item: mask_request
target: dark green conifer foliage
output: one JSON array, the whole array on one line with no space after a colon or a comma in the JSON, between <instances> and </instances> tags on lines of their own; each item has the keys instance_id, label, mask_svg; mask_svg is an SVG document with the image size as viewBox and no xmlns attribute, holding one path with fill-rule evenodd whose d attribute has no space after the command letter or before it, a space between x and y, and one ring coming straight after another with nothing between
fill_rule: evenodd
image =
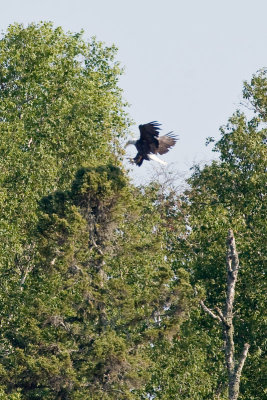
<instances>
[{"instance_id":1,"label":"dark green conifer foliage","mask_svg":"<svg viewBox=\"0 0 267 400\"><path fill-rule=\"evenodd\" d=\"M93 39L87 42L82 37L82 33L65 33L61 27L54 28L52 24L47 22L25 26L18 24L11 25L0 41L0 207L0 297L1 307L0 314L2 334L9 325L21 299L21 287L35 265L34 255L36 251L35 229L38 218L38 203L42 197L56 190L64 190L69 187L78 168L91 163L97 166L101 161L119 163L121 152L119 141L125 134L128 125L118 81L121 70L114 58L116 51L115 46L107 47Z\"/></svg>"},{"instance_id":2,"label":"dark green conifer foliage","mask_svg":"<svg viewBox=\"0 0 267 400\"><path fill-rule=\"evenodd\" d=\"M192 295L186 274L182 279L174 274L167 256L164 222L167 218L157 207L157 188L148 189L143 193L130 186L122 170L110 164L105 166L83 168L78 171L70 191L58 192L42 199L38 228L34 267L26 280L17 305L17 309L4 334L6 356L2 360L1 382L8 392L15 393L20 390L22 399L129 399L138 398L150 376L150 369L154 363L150 350L154 343L165 337L171 339L175 334L191 303L188 297Z\"/></svg>"},{"instance_id":3,"label":"dark green conifer foliage","mask_svg":"<svg viewBox=\"0 0 267 400\"><path fill-rule=\"evenodd\" d=\"M120 70L114 59L115 49L107 47L93 39L87 44L80 34L65 33L47 22L26 27L16 24L11 26L0 42L0 204L1 208L0 231L0 400L52 399L147 399L150 394L154 399L226 400L226 374L220 329L197 307L198 298L204 298L210 308L223 305L225 290L225 238L229 227L235 232L241 267L236 295L235 340L238 354L246 341L251 345L241 381L240 400L261 400L264 392L263 377L267 375L264 360L265 327L263 317L265 311L266 207L266 70L262 70L244 85L244 97L256 113L250 121L239 111L233 115L214 148L221 159L202 168L196 167L189 182L190 188L180 196L155 184L139 189L132 187L120 166L120 141L128 124L117 83ZM197 287L198 295L194 296L193 286Z\"/></svg>"}]
</instances>

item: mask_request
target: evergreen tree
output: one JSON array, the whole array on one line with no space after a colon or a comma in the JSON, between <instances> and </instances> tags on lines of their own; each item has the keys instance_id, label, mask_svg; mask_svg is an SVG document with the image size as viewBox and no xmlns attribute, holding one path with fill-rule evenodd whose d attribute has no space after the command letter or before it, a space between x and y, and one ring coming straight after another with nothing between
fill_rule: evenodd
<instances>
[{"instance_id":1,"label":"evergreen tree","mask_svg":"<svg viewBox=\"0 0 267 400\"><path fill-rule=\"evenodd\" d=\"M87 163L96 163L99 159L107 162L119 163L121 152L119 141L124 135L128 124L117 79L121 73L118 64L114 59L116 51L114 47L107 47L93 39L88 42L84 41L81 33L66 33L60 28L54 28L51 23L40 23L27 26L16 24L10 26L0 41L0 132L1 136L0 157L0 206L1 210L0 227L0 291L1 309L0 313L2 332L8 327L15 313L21 298L21 289L34 265L34 254L36 250L35 228L38 218L38 203L42 197L57 189L63 190L69 187L78 168Z\"/></svg>"},{"instance_id":2,"label":"evergreen tree","mask_svg":"<svg viewBox=\"0 0 267 400\"><path fill-rule=\"evenodd\" d=\"M229 228L234 228L241 267L236 292L234 324L236 351L240 353L245 342L250 343L250 352L242 374L240 400L261 400L264 392L263 378L266 374L263 360L265 337L264 319L266 215L266 70L262 70L244 85L244 97L256 114L249 120L239 110L231 117L214 149L221 158L202 168L196 166L189 181L190 188L181 195L154 183L140 188L133 187L120 165L121 154L120 139L124 136L128 123L117 82L120 70L114 59L115 47L108 48L93 39L87 44L80 34L65 33L47 22L26 27L16 24L11 26L0 42L0 130L1 134L0 159L1 205L0 278L0 400L48 399L193 399L227 399L227 379L220 331L196 304L203 299L208 308L221 307L225 300L225 238Z\"/></svg>"},{"instance_id":3,"label":"evergreen tree","mask_svg":"<svg viewBox=\"0 0 267 400\"><path fill-rule=\"evenodd\" d=\"M42 200L37 234L38 238L33 269L25 282L16 310L5 331L5 356L2 361L1 382L7 393L21 392L22 399L129 399L138 398L150 376L150 369L154 362L150 352L156 342L174 336L190 305L192 294L186 273L181 271L177 277L172 271L165 242L166 218L157 207L157 188L148 188L143 193L129 185L123 173L118 167L108 165L83 168L77 174L70 191L58 192Z\"/></svg>"}]
</instances>

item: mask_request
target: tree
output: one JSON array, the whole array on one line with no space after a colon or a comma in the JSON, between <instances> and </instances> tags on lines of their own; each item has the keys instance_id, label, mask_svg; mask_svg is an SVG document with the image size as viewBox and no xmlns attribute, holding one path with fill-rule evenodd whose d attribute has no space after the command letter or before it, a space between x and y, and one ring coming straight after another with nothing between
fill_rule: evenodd
<instances>
[{"instance_id":1,"label":"tree","mask_svg":"<svg viewBox=\"0 0 267 400\"><path fill-rule=\"evenodd\" d=\"M234 340L236 354L241 354L245 343L251 344L250 352L243 369L240 400L260 400L264 391L262 381L265 365L263 361L265 293L264 286L266 190L266 70L260 71L250 82L244 84L244 96L256 114L250 121L239 110L231 117L214 149L220 154L220 160L193 171L187 191L177 195L174 190L166 190L154 184L139 188L132 187L119 163L122 151L120 143L128 123L117 82L120 70L114 59L115 48L108 48L93 39L87 44L80 34L66 33L48 23L11 26L0 42L0 127L2 138L0 150L1 255L0 264L1 281L0 344L0 397L5 400L22 399L146 399L150 397L161 399L227 399L227 381L220 331L197 306L199 299L204 299L207 309L221 308L225 301L224 252L226 231L232 226L236 228L240 265L240 282L235 293ZM198 287L199 295L194 297L192 286Z\"/></svg>"},{"instance_id":2,"label":"tree","mask_svg":"<svg viewBox=\"0 0 267 400\"><path fill-rule=\"evenodd\" d=\"M245 344L239 360L236 362L235 353L233 315L233 307L235 294L235 290L239 269L240 268L238 254L236 249L234 236L232 230L230 230L227 239L227 254L226 258L227 274L227 292L224 313L220 308L216 307L216 313L207 307L201 299L200 303L204 311L209 314L212 318L220 323L222 327L224 340L224 347L225 357L228 374L228 392L229 400L237 400L239 395L240 380L243 367L248 353L249 347L248 343Z\"/></svg>"},{"instance_id":3,"label":"tree","mask_svg":"<svg viewBox=\"0 0 267 400\"><path fill-rule=\"evenodd\" d=\"M77 169L89 161L94 163L103 158L115 161L121 152L118 140L124 136L128 122L123 107L121 91L118 87L118 76L122 73L114 59L116 51L115 47L107 47L93 39L87 43L82 38L82 33L66 33L60 28L53 28L52 23L40 23L27 26L16 24L10 26L0 42L0 124L1 142L0 155L1 207L2 213L1 224L1 263L11 268L14 274L14 255L18 258L23 255L31 234L31 228L37 219L36 212L39 200L51 190L63 189L69 186Z\"/></svg>"},{"instance_id":4,"label":"tree","mask_svg":"<svg viewBox=\"0 0 267 400\"><path fill-rule=\"evenodd\" d=\"M17 305L17 309L5 330L4 335L6 356L2 361L2 372L0 380L7 393L20 392L23 399L133 399L144 391L144 387L150 376L150 369L154 362L150 350L161 339L174 337L181 322L185 319L191 303L192 291L188 281L190 276L181 270L175 277L168 259L165 238L167 215L163 213L162 203L159 209L157 188L149 187L142 192L130 186L122 170L110 164L105 166L87 167L79 170L69 191L58 191L42 200L40 216L36 234L38 238L33 269L26 280Z\"/></svg>"},{"instance_id":5,"label":"tree","mask_svg":"<svg viewBox=\"0 0 267 400\"><path fill-rule=\"evenodd\" d=\"M222 343L220 337L216 336L213 326L210 330L203 330L200 322L202 318L201 311L197 304L204 292L199 293L198 297L193 296L193 287L188 283L192 280L191 253L191 244L189 236L190 231L187 203L183 202L183 187L177 187L177 175L172 173L167 174L165 170L160 177L159 191L157 199L160 208L165 210L167 216L165 238L168 251L168 258L175 276L179 277L180 282L187 286L187 290L191 293L191 303L187 310L187 315L175 329L171 337L162 337L154 341L150 351L154 364L151 368L151 378L141 395L142 399L152 398L164 400L186 399L198 400L221 399L221 381L224 374L223 357L217 349Z\"/></svg>"},{"instance_id":6,"label":"tree","mask_svg":"<svg viewBox=\"0 0 267 400\"><path fill-rule=\"evenodd\" d=\"M3 329L7 328L20 300L21 288L34 264L34 254L36 250L35 229L38 218L38 203L42 197L57 189L63 190L70 185L78 168L89 163L98 164L99 159L118 164L122 153L119 142L127 130L128 122L117 81L121 71L115 59L116 47L107 47L93 39L88 42L84 41L81 33L65 33L61 27L54 28L51 23L30 24L26 27L20 24L11 25L0 41L0 132L1 136L0 157L0 203L1 207L0 236L1 309L0 313Z\"/></svg>"},{"instance_id":7,"label":"tree","mask_svg":"<svg viewBox=\"0 0 267 400\"><path fill-rule=\"evenodd\" d=\"M266 255L265 245L266 239L266 226L265 222L266 206L266 146L265 142L266 132L264 124L264 98L266 98L266 72L261 71L258 76L253 77L251 84L245 83L246 93L250 93L250 103L259 105L254 108L255 116L250 121L239 110L231 117L227 126L221 129L222 137L215 145L214 150L219 152L220 160L207 165L202 168L196 167L189 181L191 186L184 198L184 212L187 216L187 222L190 227L187 241L181 241L176 254L181 254L182 247L187 255L187 265L193 273L192 282L201 286L206 291L206 304L210 308L223 305L225 288L224 277L224 238L229 227L235 226L240 263L243 267L240 271L241 281L236 293L235 334L234 338L238 353L242 352L244 343L250 343L250 355L245 365L240 393L240 399L261 399L264 390L262 377L265 373L265 364L263 360L265 327L263 316L264 312L265 284L264 280ZM226 377L222 377L222 388L226 383ZM207 322L203 321L203 328L207 329ZM212 335L220 335L216 331Z\"/></svg>"},{"instance_id":8,"label":"tree","mask_svg":"<svg viewBox=\"0 0 267 400\"><path fill-rule=\"evenodd\" d=\"M175 193L173 197L174 211L169 222L170 227L178 218L180 222L180 229L169 230L167 234L168 247L174 270L181 266L189 272L192 285L197 287L199 300L205 299L205 304L209 309L222 308L225 302L225 237L230 227L234 225L241 268L239 285L236 289L234 323L235 327L234 340L236 354L242 354L245 342L250 344L250 351L243 370L239 398L243 400L260 400L265 389L263 378L266 374L266 365L264 361L265 334L266 328L264 318L266 285L264 280L266 259L265 245L266 241L266 131L265 127L266 105L266 70L254 75L250 83L244 82L244 96L255 113L254 117L248 120L243 112L238 111L229 119L229 123L221 129L221 137L214 147L220 158L203 167L195 166L187 188L182 194ZM198 310L191 308L189 317L179 328L178 337L171 343L162 343L153 351L157 365L153 372L153 379L149 384L148 389L155 398L166 399L210 399L222 400L228 398L227 390L228 380L220 328ZM211 137L208 142L214 141Z\"/></svg>"}]
</instances>

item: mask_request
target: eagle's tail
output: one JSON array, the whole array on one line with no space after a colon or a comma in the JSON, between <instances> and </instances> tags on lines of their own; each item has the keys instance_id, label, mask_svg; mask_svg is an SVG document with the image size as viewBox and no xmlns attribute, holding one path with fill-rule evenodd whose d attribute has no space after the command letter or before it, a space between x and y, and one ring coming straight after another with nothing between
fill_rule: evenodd
<instances>
[{"instance_id":1,"label":"eagle's tail","mask_svg":"<svg viewBox=\"0 0 267 400\"><path fill-rule=\"evenodd\" d=\"M166 165L168 164L164 161L160 159L154 154L148 154L148 158L151 160L155 161L162 164L162 165Z\"/></svg>"}]
</instances>

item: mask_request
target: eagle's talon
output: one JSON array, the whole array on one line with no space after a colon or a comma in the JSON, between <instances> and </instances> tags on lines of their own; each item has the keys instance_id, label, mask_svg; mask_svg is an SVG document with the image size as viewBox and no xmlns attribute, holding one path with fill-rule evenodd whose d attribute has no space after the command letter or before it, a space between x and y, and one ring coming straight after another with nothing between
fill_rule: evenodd
<instances>
[{"instance_id":1,"label":"eagle's talon","mask_svg":"<svg viewBox=\"0 0 267 400\"><path fill-rule=\"evenodd\" d=\"M127 157L129 158L127 158L132 165L136 163L135 162L133 158Z\"/></svg>"}]
</instances>

